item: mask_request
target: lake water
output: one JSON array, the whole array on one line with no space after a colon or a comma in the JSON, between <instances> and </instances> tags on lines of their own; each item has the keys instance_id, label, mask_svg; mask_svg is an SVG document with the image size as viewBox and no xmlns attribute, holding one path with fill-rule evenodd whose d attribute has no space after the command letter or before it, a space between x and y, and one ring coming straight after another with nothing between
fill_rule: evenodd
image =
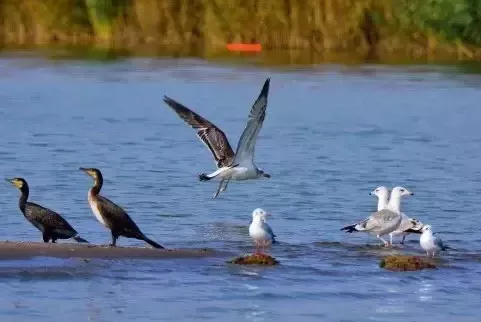
<instances>
[{"instance_id":1,"label":"lake water","mask_svg":"<svg viewBox=\"0 0 481 322\"><path fill-rule=\"evenodd\" d=\"M78 167L99 167L105 178L103 194L123 206L148 236L169 248L211 248L224 251L230 255L199 259L139 260L91 260L41 258L0 261L0 320L5 321L51 321L53 317L64 317L71 321L201 321L422 321L479 321L479 301L481 294L481 201L481 168L479 160L481 141L481 76L455 67L320 66L309 68L274 69L214 64L198 60L136 59L106 63L87 61L50 61L39 58L0 58L0 173L2 177L24 176L31 186L31 200L58 211L91 243L106 244L111 236L95 219L87 203L87 191L93 182ZM211 198L218 184L199 182L196 174L216 169L209 153L190 129L161 101L165 94L182 102L224 129L235 148L250 109L266 77L272 77L267 116L256 147L256 164L272 175L271 179L230 184L227 191L215 200ZM402 185L416 194L403 200L403 212L433 226L434 231L456 250L441 255L438 270L398 273L386 272L377 266L382 255L398 252L421 254L417 236L409 236L406 246L387 251L370 245L380 244L373 236L340 232L342 226L361 220L376 208L376 200L368 193L379 185ZM259 206L273 214L269 221L281 243L270 251L282 264L274 268L235 267L224 263L233 256L254 251L247 232L252 210ZM0 185L1 240L41 241L40 233L24 219L17 207L19 192L6 182ZM119 238L119 245L145 245L138 241Z\"/></svg>"}]
</instances>

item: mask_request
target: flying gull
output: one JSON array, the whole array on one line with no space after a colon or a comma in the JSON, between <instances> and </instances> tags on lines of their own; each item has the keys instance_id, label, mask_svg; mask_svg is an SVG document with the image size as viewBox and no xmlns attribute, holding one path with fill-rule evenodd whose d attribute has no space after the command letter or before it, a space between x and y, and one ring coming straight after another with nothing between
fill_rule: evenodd
<instances>
[{"instance_id":1,"label":"flying gull","mask_svg":"<svg viewBox=\"0 0 481 322\"><path fill-rule=\"evenodd\" d=\"M390 240L391 246L393 243L393 236L402 236L402 240L399 244L404 244L404 241L407 235L411 233L416 233L420 234L422 228L424 224L418 220L410 217L401 212L401 223L397 229L389 234L390 236ZM369 194L378 196L378 206L377 211L387 208L389 199L389 192L387 188L383 186L379 186Z\"/></svg>"},{"instance_id":2,"label":"flying gull","mask_svg":"<svg viewBox=\"0 0 481 322\"><path fill-rule=\"evenodd\" d=\"M263 247L267 247L277 242L275 238L276 236L273 232L271 228L267 223L267 216L271 216L262 209L258 208L253 211L252 216L252 222L249 227L249 235L254 241L256 245L256 254L258 250L260 246L262 251Z\"/></svg>"},{"instance_id":3,"label":"flying gull","mask_svg":"<svg viewBox=\"0 0 481 322\"><path fill-rule=\"evenodd\" d=\"M447 251L450 247L447 246L443 244L442 240L438 237L434 236L434 234L430 225L425 225L422 229L422 234L420 238L420 244L422 248L426 251L428 258L432 253L432 257L435 257L436 252L443 251Z\"/></svg>"},{"instance_id":4,"label":"flying gull","mask_svg":"<svg viewBox=\"0 0 481 322\"><path fill-rule=\"evenodd\" d=\"M231 147L226 136L222 130L209 121L185 106L164 95L164 102L168 105L188 124L197 131L197 135L210 151L216 163L218 169L210 174L203 173L199 175L199 181L207 181L215 178L221 181L214 197L215 198L222 192L226 190L230 180L244 180L262 178L270 178L270 175L266 173L255 165L253 160L254 156L256 140L265 118L269 91L270 77L265 82L259 96L252 106L248 119L247 124L239 140L235 154Z\"/></svg>"},{"instance_id":5,"label":"flying gull","mask_svg":"<svg viewBox=\"0 0 481 322\"><path fill-rule=\"evenodd\" d=\"M354 231L365 232L374 235L383 242L385 247L392 245L382 238L383 235L388 234L398 228L401 222L402 217L400 213L400 207L401 197L407 195L413 195L413 193L402 187L395 187L392 191L388 205L386 208L376 212L364 220L358 223L344 227L340 230L344 230L349 233L356 232Z\"/></svg>"}]
</instances>

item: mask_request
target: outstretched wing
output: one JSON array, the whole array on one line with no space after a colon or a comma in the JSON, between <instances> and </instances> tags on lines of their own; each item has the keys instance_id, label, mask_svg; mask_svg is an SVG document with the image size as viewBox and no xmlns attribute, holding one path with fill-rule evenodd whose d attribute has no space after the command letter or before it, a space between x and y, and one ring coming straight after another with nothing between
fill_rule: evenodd
<instances>
[{"instance_id":1,"label":"outstretched wing","mask_svg":"<svg viewBox=\"0 0 481 322\"><path fill-rule=\"evenodd\" d=\"M234 157L234 153L225 134L215 125L191 110L185 106L166 96L164 96L164 102L174 110L177 114L180 117L193 128L197 130L197 135L210 151L216 163L218 168L230 165Z\"/></svg>"},{"instance_id":2,"label":"outstretched wing","mask_svg":"<svg viewBox=\"0 0 481 322\"><path fill-rule=\"evenodd\" d=\"M246 126L239 140L235 154L234 163L237 163L241 160L253 159L254 155L256 140L264 121L267 107L270 78L267 78L261 91L257 99L251 109Z\"/></svg>"}]
</instances>

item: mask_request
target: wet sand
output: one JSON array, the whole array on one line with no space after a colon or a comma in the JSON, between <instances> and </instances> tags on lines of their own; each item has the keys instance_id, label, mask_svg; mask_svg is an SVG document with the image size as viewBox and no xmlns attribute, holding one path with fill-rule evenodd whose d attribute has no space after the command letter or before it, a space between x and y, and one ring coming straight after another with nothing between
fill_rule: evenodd
<instances>
[{"instance_id":1,"label":"wet sand","mask_svg":"<svg viewBox=\"0 0 481 322\"><path fill-rule=\"evenodd\" d=\"M136 258L159 259L186 258L193 258L215 256L215 251L207 249L157 249L145 247L112 247L104 245L58 243L54 244L50 243L34 242L16 242L4 241L0 243L0 259L26 258L39 256L63 258L104 258L109 259Z\"/></svg>"}]
</instances>

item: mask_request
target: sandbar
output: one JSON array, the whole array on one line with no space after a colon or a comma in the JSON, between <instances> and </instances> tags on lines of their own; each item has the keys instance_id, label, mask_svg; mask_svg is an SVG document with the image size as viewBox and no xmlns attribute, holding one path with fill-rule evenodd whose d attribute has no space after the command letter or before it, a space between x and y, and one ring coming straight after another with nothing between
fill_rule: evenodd
<instances>
[{"instance_id":1,"label":"sandbar","mask_svg":"<svg viewBox=\"0 0 481 322\"><path fill-rule=\"evenodd\" d=\"M138 258L149 259L196 258L214 256L215 252L209 249L157 249L149 247L112 247L104 245L66 243L61 243L25 242L0 241L0 260L4 259L25 258L36 257L81 258L130 259Z\"/></svg>"}]
</instances>

